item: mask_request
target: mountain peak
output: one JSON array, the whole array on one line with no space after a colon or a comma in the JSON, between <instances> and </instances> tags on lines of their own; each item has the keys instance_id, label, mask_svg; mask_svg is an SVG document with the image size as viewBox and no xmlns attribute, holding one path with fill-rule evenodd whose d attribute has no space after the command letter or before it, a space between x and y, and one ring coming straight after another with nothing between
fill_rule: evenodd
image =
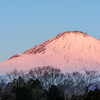
<instances>
[{"instance_id":1,"label":"mountain peak","mask_svg":"<svg viewBox=\"0 0 100 100\"><path fill-rule=\"evenodd\" d=\"M89 36L88 34L81 31L73 31L72 33L76 34L80 34L84 36L84 37Z\"/></svg>"},{"instance_id":2,"label":"mountain peak","mask_svg":"<svg viewBox=\"0 0 100 100\"><path fill-rule=\"evenodd\" d=\"M59 36L71 34L79 35L83 35L84 37L89 36L88 34L81 31L65 31L67 32L60 33L56 36L58 37Z\"/></svg>"},{"instance_id":3,"label":"mountain peak","mask_svg":"<svg viewBox=\"0 0 100 100\"><path fill-rule=\"evenodd\" d=\"M46 41L38 45L37 45L34 47L22 53L25 54L35 54L40 53L46 50L45 46L52 42L53 41L58 39L59 38L64 37L62 36L66 37L68 35L72 36L70 35L74 36L72 35L78 35L76 36L81 35L85 37L90 35L87 35L89 34L79 31L69 31L61 33L60 33L54 37L53 37L50 39L49 39Z\"/></svg>"}]
</instances>

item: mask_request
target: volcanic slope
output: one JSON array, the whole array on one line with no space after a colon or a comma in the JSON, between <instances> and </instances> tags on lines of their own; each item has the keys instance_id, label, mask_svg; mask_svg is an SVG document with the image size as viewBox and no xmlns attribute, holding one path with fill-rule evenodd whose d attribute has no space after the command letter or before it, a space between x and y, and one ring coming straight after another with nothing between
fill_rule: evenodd
<instances>
[{"instance_id":1,"label":"volcanic slope","mask_svg":"<svg viewBox=\"0 0 100 100\"><path fill-rule=\"evenodd\" d=\"M100 71L100 40L97 39L92 37L86 33L81 32L77 31L72 31L74 32L69 31L67 32L61 33L54 37L26 51L20 54L15 55L11 57L11 58L0 63L0 72L8 71L12 71L13 69L22 70L28 70L32 68L46 66L51 66L59 68L64 72L72 72L77 71L82 72L88 70L93 70L91 71L97 70L95 71Z\"/></svg>"}]
</instances>

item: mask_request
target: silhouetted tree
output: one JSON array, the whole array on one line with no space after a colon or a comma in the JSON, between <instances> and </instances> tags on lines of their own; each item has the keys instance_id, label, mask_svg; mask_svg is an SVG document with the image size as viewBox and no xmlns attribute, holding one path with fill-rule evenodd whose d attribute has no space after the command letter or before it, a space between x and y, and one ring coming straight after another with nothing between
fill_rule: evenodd
<instances>
[{"instance_id":1,"label":"silhouetted tree","mask_svg":"<svg viewBox=\"0 0 100 100\"><path fill-rule=\"evenodd\" d=\"M52 85L51 86L48 91L48 93L47 91L48 100L63 100L63 97L60 97L60 93L57 87L58 86Z\"/></svg>"},{"instance_id":2,"label":"silhouetted tree","mask_svg":"<svg viewBox=\"0 0 100 100\"><path fill-rule=\"evenodd\" d=\"M12 87L13 87L12 91L16 94L16 99L14 100L32 100L32 98L29 90L27 89L26 84L24 80L24 79L19 76L18 79L14 79L12 83Z\"/></svg>"},{"instance_id":3,"label":"silhouetted tree","mask_svg":"<svg viewBox=\"0 0 100 100\"><path fill-rule=\"evenodd\" d=\"M43 67L38 67L30 70L28 74L28 77L35 79L39 79L39 80L41 83L42 87L46 88L45 89L49 87L47 86L51 86L53 84L57 84L55 85L62 84L65 77L63 73L61 73L60 69L51 67L52 66L45 66Z\"/></svg>"}]
</instances>

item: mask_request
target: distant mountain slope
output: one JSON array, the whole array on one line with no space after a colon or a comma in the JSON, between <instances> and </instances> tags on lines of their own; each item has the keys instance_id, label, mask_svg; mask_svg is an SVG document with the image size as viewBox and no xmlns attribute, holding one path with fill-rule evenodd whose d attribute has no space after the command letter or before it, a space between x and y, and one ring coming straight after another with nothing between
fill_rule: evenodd
<instances>
[{"instance_id":1,"label":"distant mountain slope","mask_svg":"<svg viewBox=\"0 0 100 100\"><path fill-rule=\"evenodd\" d=\"M100 71L100 40L97 39L92 37L86 33L81 32L77 31L72 31L74 32L69 31L67 32L61 33L54 37L26 51L21 54L18 54L13 56L8 60L4 61L0 63L0 72L9 71L16 68L16 69L21 70L28 70L28 69L40 66L50 66L59 67L64 72L68 72L79 71L83 72L85 70L95 70Z\"/></svg>"}]
</instances>

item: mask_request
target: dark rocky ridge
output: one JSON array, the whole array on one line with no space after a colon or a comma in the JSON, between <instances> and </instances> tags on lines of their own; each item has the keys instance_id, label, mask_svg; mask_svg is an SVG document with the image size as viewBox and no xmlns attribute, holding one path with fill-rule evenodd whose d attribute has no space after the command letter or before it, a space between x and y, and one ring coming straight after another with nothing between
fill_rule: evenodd
<instances>
[{"instance_id":1,"label":"dark rocky ridge","mask_svg":"<svg viewBox=\"0 0 100 100\"><path fill-rule=\"evenodd\" d=\"M13 58L16 58L21 56L18 54L15 55L9 58L9 60Z\"/></svg>"}]
</instances>

